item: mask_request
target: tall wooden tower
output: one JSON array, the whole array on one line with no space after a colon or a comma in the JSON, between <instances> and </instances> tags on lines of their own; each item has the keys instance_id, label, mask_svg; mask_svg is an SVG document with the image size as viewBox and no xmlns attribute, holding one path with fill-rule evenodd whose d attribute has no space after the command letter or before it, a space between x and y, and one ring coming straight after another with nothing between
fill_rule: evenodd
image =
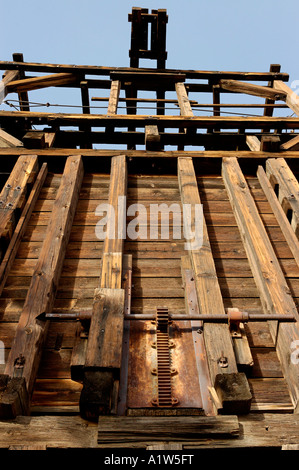
<instances>
[{"instance_id":1,"label":"tall wooden tower","mask_svg":"<svg viewBox=\"0 0 299 470\"><path fill-rule=\"evenodd\" d=\"M134 8L129 16L131 27L130 67L83 66L24 62L22 54L13 54L13 62L0 62L4 74L1 84L2 100L18 109L0 110L0 448L21 449L138 447L150 449L295 447L299 438L299 335L297 301L299 297L299 165L299 99L279 65L271 65L269 72L240 72L168 69L166 46L167 11ZM80 89L83 104L67 113L49 112L50 104L44 102L45 111L35 111L34 91L49 87ZM139 66L147 58L151 67Z\"/></svg>"}]
</instances>

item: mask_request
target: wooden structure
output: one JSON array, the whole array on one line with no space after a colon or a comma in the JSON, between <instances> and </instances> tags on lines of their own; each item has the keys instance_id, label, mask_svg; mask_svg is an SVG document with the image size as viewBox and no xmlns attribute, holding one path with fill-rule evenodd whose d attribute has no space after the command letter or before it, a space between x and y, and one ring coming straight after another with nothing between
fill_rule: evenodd
<instances>
[{"instance_id":1,"label":"wooden structure","mask_svg":"<svg viewBox=\"0 0 299 470\"><path fill-rule=\"evenodd\" d=\"M7 105L17 93L19 111L0 110L0 448L21 449L125 447L155 449L237 448L288 448L299 443L299 333L297 305L299 296L299 133L299 99L287 84L289 77L274 63L268 72L222 72L166 69L166 37L167 11L133 8L128 20L132 23L130 67L81 66L24 62L22 54L14 54L12 62L0 62L4 74L1 85ZM34 90L50 87L69 87L81 90L82 108L78 113L33 112ZM139 59L157 60L156 68L139 67ZM289 117L279 116L281 108L291 110ZM253 96L250 104L241 101L244 94ZM106 111L98 113L95 109L104 105ZM101 96L101 90L110 90L107 96Z\"/></svg>"}]
</instances>

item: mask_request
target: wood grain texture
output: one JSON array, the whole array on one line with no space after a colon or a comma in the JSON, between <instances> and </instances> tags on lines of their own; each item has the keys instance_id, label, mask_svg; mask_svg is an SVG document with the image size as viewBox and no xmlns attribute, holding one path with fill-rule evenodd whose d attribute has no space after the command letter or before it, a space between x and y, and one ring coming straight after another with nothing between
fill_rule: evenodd
<instances>
[{"instance_id":1,"label":"wood grain texture","mask_svg":"<svg viewBox=\"0 0 299 470\"><path fill-rule=\"evenodd\" d=\"M10 377L14 376L17 358L24 358L21 374L25 378L29 394L31 394L39 363L43 343L48 326L41 316L52 309L70 232L83 174L83 165L80 157L75 156L68 159L65 168L61 183L54 206L51 219L49 223L43 247L30 284L10 354L5 370Z\"/></svg>"}]
</instances>

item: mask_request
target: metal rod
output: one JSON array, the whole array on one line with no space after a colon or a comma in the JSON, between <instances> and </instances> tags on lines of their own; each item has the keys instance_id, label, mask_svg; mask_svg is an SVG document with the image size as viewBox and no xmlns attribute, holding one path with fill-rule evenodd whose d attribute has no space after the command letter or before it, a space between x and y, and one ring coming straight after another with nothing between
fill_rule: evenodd
<instances>
[{"instance_id":1,"label":"metal rod","mask_svg":"<svg viewBox=\"0 0 299 470\"><path fill-rule=\"evenodd\" d=\"M296 321L295 317L290 314L251 314L243 311L238 313L240 315L220 314L201 314L197 315L175 314L170 314L168 319L175 321L186 321L195 320L213 322L219 322L240 321L244 322L251 321L276 321L291 322ZM50 313L46 314L46 319L59 321L68 320L91 320L92 310L87 310L79 313ZM136 321L138 320L143 321L156 320L156 314L124 314L124 320Z\"/></svg>"}]
</instances>

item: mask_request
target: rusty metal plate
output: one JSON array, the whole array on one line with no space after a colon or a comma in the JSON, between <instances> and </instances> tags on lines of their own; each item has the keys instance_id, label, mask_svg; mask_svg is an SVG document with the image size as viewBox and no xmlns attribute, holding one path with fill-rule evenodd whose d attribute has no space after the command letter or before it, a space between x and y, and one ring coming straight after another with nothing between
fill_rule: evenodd
<instances>
[{"instance_id":1,"label":"rusty metal plate","mask_svg":"<svg viewBox=\"0 0 299 470\"><path fill-rule=\"evenodd\" d=\"M152 402L157 398L158 392L158 385L157 376L151 372L157 368L157 350L152 346L156 341L156 326L150 321L131 321L130 332L129 362L128 377L127 404L128 408L155 408ZM173 408L183 408L202 409L202 404L200 388L196 363L194 345L192 335L191 321L172 322L169 328L169 336L173 343L173 347L171 347L171 367L177 371L172 375L172 395L179 401Z\"/></svg>"}]
</instances>

